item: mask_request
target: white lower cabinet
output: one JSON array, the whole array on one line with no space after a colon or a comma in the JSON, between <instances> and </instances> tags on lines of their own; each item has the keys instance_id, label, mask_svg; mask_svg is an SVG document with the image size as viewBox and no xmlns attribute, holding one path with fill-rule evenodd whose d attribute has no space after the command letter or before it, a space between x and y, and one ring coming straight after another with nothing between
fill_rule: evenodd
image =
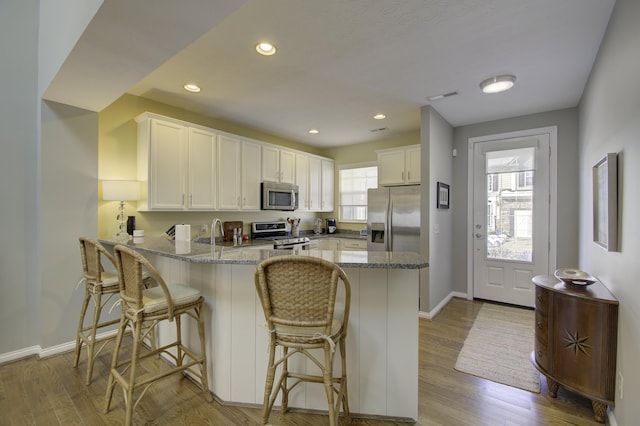
<instances>
[{"instance_id":1,"label":"white lower cabinet","mask_svg":"<svg viewBox=\"0 0 640 426\"><path fill-rule=\"evenodd\" d=\"M367 241L358 239L346 238L339 239L340 243L340 250L345 251L367 251Z\"/></svg>"},{"instance_id":2,"label":"white lower cabinet","mask_svg":"<svg viewBox=\"0 0 640 426\"><path fill-rule=\"evenodd\" d=\"M339 251L367 251L367 244L366 240L363 240L351 238L343 238L328 237L324 238L319 238L311 241L311 249Z\"/></svg>"}]
</instances>

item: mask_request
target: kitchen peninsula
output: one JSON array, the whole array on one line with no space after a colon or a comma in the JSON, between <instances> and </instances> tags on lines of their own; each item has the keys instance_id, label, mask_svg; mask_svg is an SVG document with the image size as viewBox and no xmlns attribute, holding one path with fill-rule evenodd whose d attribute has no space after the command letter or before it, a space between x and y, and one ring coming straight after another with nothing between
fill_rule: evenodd
<instances>
[{"instance_id":1,"label":"kitchen peninsula","mask_svg":"<svg viewBox=\"0 0 640 426\"><path fill-rule=\"evenodd\" d=\"M347 348L349 405L353 415L382 416L416 421L418 417L418 332L419 270L428 267L427 261L415 253L403 252L332 251L324 250L273 250L267 245L233 247L174 241L162 238L145 238L141 244L129 242L129 246L138 250L154 264L168 283L182 282L198 289L205 296L209 378L210 388L216 398L228 404L262 404L268 353L268 340L262 308L256 294L253 275L257 264L263 260L278 255L295 255L319 257L336 263L344 269L351 282L351 311L348 329ZM323 387L303 385L290 394L289 406L302 409L326 411L326 398ZM290 367L311 370L316 366L303 360L293 360ZM197 339L195 327L184 331L185 339ZM167 336L171 327L159 327L160 344ZM115 241L101 240L108 247L114 247Z\"/></svg>"}]
</instances>

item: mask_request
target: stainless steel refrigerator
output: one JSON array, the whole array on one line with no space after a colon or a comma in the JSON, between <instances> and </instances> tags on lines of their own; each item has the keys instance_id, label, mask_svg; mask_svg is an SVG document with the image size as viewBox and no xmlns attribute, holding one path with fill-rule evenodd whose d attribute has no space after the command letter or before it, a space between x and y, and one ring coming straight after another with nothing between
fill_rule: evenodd
<instances>
[{"instance_id":1,"label":"stainless steel refrigerator","mask_svg":"<svg viewBox=\"0 0 640 426\"><path fill-rule=\"evenodd\" d=\"M420 253L420 185L387 187L368 190L368 221L367 225L368 237L368 251L410 251Z\"/></svg>"}]
</instances>

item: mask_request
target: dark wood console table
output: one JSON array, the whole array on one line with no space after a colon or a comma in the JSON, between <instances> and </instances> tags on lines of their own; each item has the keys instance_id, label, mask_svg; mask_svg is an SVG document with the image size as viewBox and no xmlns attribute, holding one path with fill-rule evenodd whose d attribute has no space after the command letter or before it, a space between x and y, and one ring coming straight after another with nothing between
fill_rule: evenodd
<instances>
[{"instance_id":1,"label":"dark wood console table","mask_svg":"<svg viewBox=\"0 0 640 426\"><path fill-rule=\"evenodd\" d=\"M535 349L531 356L534 366L546 377L550 396L555 399L559 385L569 390L591 399L595 418L598 422L604 422L607 406L614 406L615 395L618 301L600 281L587 286L578 286L564 283L552 276L541 275L533 278L536 289L535 309L536 307Z\"/></svg>"}]
</instances>

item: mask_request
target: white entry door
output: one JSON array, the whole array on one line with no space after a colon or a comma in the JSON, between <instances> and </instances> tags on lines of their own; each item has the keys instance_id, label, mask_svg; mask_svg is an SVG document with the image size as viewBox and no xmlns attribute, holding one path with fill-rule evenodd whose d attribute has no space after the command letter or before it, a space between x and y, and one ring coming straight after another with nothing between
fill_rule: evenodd
<instances>
[{"instance_id":1,"label":"white entry door","mask_svg":"<svg viewBox=\"0 0 640 426\"><path fill-rule=\"evenodd\" d=\"M536 275L549 273L550 228L549 224L550 210L550 137L548 133L536 135L472 142L473 164L473 211L472 215L473 265L473 297L529 307L534 307L534 289L531 279Z\"/></svg>"}]
</instances>

